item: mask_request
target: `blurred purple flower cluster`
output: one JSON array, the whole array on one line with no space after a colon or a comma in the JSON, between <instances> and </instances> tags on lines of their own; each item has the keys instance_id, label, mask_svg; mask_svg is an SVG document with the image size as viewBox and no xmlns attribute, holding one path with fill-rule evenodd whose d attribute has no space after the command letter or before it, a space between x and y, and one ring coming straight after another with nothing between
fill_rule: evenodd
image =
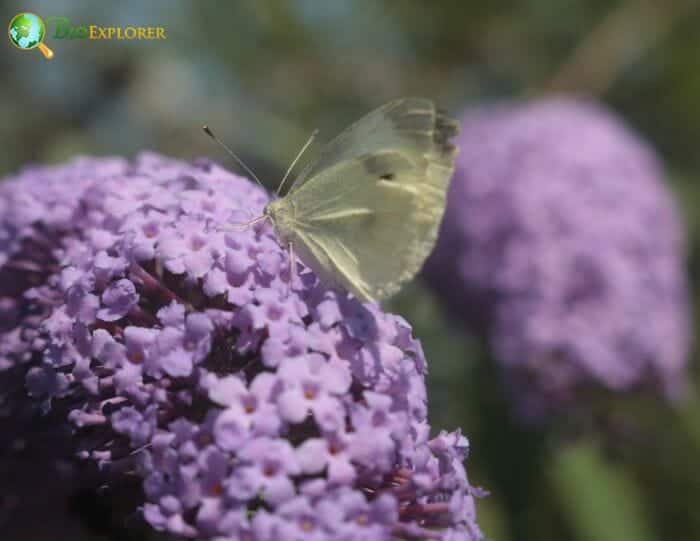
<instances>
[{"instance_id":1,"label":"blurred purple flower cluster","mask_svg":"<svg viewBox=\"0 0 700 541\"><path fill-rule=\"evenodd\" d=\"M29 394L46 409L64 407L72 424L80 457L99 463L106 472L143 477L145 518L156 529L199 539L481 539L474 511L475 490L468 484L463 464L469 447L459 431L430 438L426 415L425 358L406 321L321 286L312 272L304 268L290 289L288 257L266 223L238 232L223 232L220 227L259 215L268 197L254 185L204 160L188 164L145 153L132 162L116 159L79 159L61 167L31 167L0 184L0 383L3 393L21 372Z\"/></svg>"},{"instance_id":2,"label":"blurred purple flower cluster","mask_svg":"<svg viewBox=\"0 0 700 541\"><path fill-rule=\"evenodd\" d=\"M459 143L460 154L438 245L426 268L426 278L451 309L488 338L521 415L526 418L539 419L563 405L573 405L583 389L626 390L648 386L675 397L682 391L689 336L684 241L678 213L654 153L609 112L592 103L563 99L471 110L465 114Z\"/></svg>"}]
</instances>

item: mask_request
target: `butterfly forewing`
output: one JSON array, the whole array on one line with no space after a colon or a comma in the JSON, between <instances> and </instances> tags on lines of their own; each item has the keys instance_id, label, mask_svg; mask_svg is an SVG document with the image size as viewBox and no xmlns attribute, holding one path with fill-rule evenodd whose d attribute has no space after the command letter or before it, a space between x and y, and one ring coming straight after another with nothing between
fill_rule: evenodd
<instances>
[{"instance_id":1,"label":"butterfly forewing","mask_svg":"<svg viewBox=\"0 0 700 541\"><path fill-rule=\"evenodd\" d=\"M404 98L390 102L368 114L353 124L324 146L316 160L311 163L299 174L290 190L291 193L319 173L336 163L384 149L394 149L403 151L412 156L418 157L431 151L434 145L433 137L436 124L436 110L432 101L422 98ZM452 133L447 137L456 134L456 123L451 128Z\"/></svg>"}]
</instances>

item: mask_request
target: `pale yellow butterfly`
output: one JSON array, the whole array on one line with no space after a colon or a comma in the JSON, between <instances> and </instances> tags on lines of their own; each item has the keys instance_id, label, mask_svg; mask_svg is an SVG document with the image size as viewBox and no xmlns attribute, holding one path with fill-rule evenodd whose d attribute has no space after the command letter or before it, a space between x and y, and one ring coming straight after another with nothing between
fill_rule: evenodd
<instances>
[{"instance_id":1,"label":"pale yellow butterfly","mask_svg":"<svg viewBox=\"0 0 700 541\"><path fill-rule=\"evenodd\" d=\"M404 98L385 104L350 126L322 149L317 159L303 169L286 195L268 203L261 217L248 223L269 219L282 243L288 244L292 263L295 252L325 283L341 285L363 301L377 301L393 295L416 274L433 248L445 207L446 190L454 168L456 149L448 140L458 133L458 124L436 108L431 100L419 98Z\"/></svg>"}]
</instances>

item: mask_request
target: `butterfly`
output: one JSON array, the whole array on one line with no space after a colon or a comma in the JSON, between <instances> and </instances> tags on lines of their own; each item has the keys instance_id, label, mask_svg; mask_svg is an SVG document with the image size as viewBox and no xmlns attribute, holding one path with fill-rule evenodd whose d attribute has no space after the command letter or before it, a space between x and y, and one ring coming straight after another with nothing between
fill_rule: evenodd
<instances>
[{"instance_id":1,"label":"butterfly","mask_svg":"<svg viewBox=\"0 0 700 541\"><path fill-rule=\"evenodd\" d=\"M450 141L459 131L457 122L449 118L427 98L403 98L388 103L366 115L324 146L316 159L303 169L285 195L268 203L260 217L250 223L269 219L282 244L289 247L292 265L296 254L325 284L342 286L364 302L380 301L393 295L418 272L433 248L445 208L446 191L453 172L457 149Z\"/></svg>"}]
</instances>

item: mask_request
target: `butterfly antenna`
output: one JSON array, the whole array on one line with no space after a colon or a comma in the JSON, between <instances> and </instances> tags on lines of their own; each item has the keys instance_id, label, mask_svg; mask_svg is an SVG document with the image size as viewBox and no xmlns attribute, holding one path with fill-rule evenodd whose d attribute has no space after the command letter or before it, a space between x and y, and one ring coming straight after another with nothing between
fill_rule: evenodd
<instances>
[{"instance_id":1,"label":"butterfly antenna","mask_svg":"<svg viewBox=\"0 0 700 541\"><path fill-rule=\"evenodd\" d=\"M276 193L279 197L282 187L296 164L306 150L312 143L318 133L318 129L316 129L310 136L295 158L291 163L287 170L276 191Z\"/></svg>"},{"instance_id":2,"label":"butterfly antenna","mask_svg":"<svg viewBox=\"0 0 700 541\"><path fill-rule=\"evenodd\" d=\"M247 172L251 175L254 180L264 189L266 189L263 184L254 172L239 157L224 143L217 137L207 125L204 125L202 128L205 133L217 143L226 150L229 155L234 158L239 165Z\"/></svg>"}]
</instances>

